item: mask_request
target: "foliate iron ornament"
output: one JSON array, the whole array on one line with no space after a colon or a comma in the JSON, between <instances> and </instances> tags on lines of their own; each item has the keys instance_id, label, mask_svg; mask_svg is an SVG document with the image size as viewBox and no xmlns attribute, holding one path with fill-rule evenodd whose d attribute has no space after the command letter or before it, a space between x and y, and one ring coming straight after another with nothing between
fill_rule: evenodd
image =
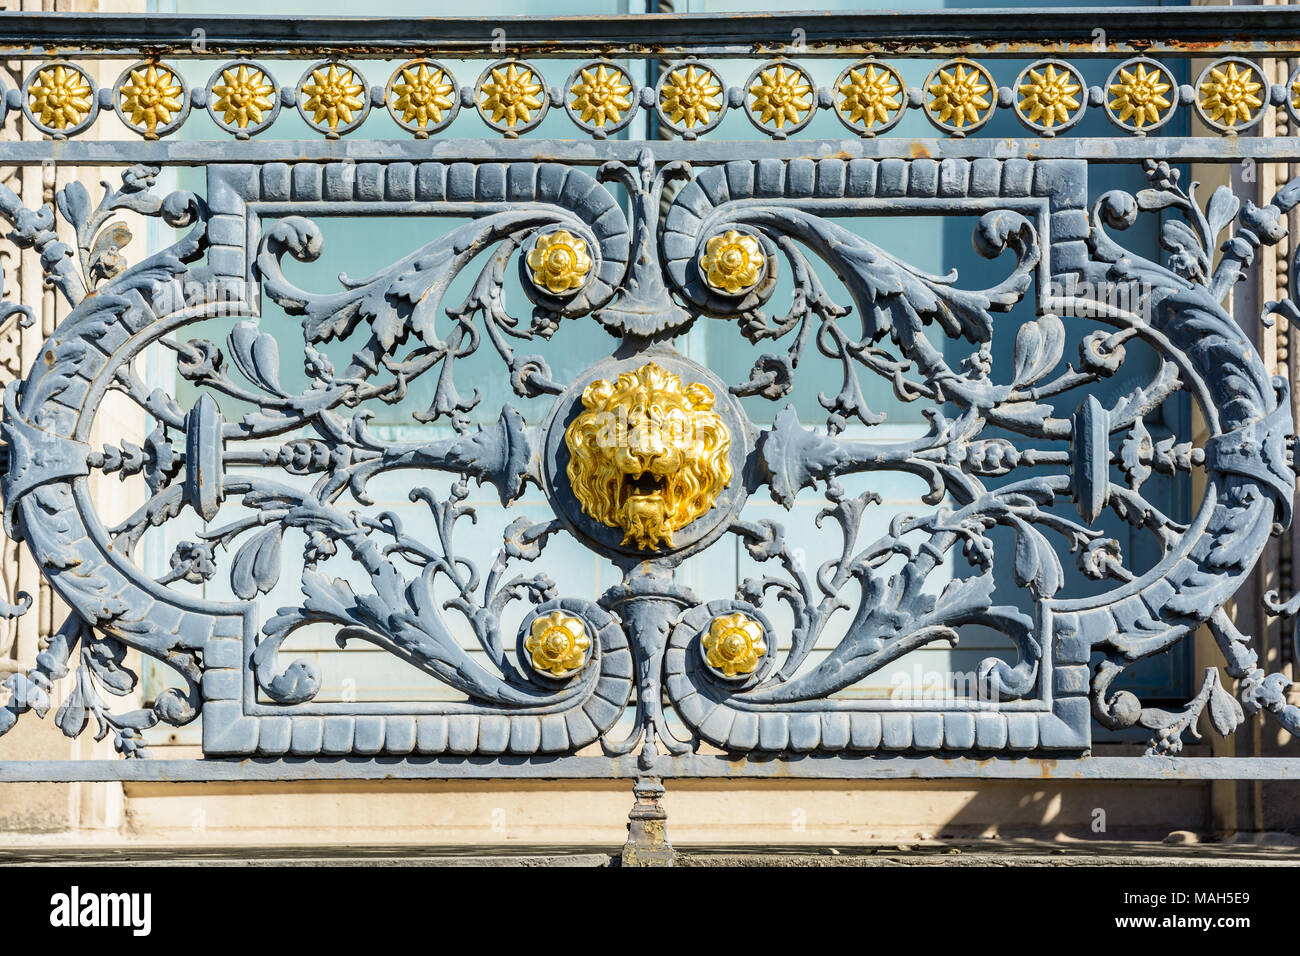
<instances>
[{"instance_id":1,"label":"foliate iron ornament","mask_svg":"<svg viewBox=\"0 0 1300 956\"><path fill-rule=\"evenodd\" d=\"M1166 163L1145 164L1146 189L1090 194L1083 160L776 158L661 163L647 147L595 169L521 159L210 164L206 194L156 193L157 167L132 166L100 197L74 181L35 211L0 187L0 211L70 307L27 376L4 391L4 528L23 542L71 613L29 670L6 677L0 732L34 710L74 737L90 726L132 756L150 728L202 719L205 756L350 754L569 755L595 743L646 768L705 742L730 753L919 752L1083 755L1092 745L1092 726L1146 729L1153 754L1176 753L1204 717L1223 734L1262 709L1300 732L1283 675L1266 672L1223 608L1258 562L1271 530L1290 525L1295 484L1290 396L1222 303L1263 247L1283 240L1300 182L1244 208L1225 186L1202 198ZM378 649L459 696L456 701L386 702L344 715L322 695L322 669L290 643L307 627ZM937 707L862 700L852 689L915 650L948 647L973 626L999 633L1009 650L977 662L978 694ZM931 215L973 216L973 249L990 263L975 276L929 274L846 223L878 216L900 197L918 197ZM396 203L451 222L367 277L311 276L327 244L316 217L389 214ZM1205 626L1223 655L1183 706L1156 707L1119 683L1137 663L1167 652ZM537 561L560 535L611 561L624 577L595 599L565 596ZM763 345L750 370L727 382L673 346L697 321ZM698 595L673 578L675 567L729 539L759 568L722 594ZM566 377L529 349L579 322L614 333L613 355ZM552 513L522 507L483 562L466 554L472 495L493 494L509 508L538 486ZM496 362L514 397L486 416L455 377L471 354ZM111 391L148 421L143 443L88 444ZM811 567L783 523L743 505L757 492L820 528L826 557ZM268 300L301 323L303 385L289 385L279 336L260 325ZM144 707L112 707L136 687L129 651L164 663L177 680ZM371 425L374 405L416 394L429 385L413 419L437 427L397 437ZM138 478L139 506L111 521L97 511L91 483L110 475ZM928 425L900 442L863 384L880 380ZM897 514L873 490L870 472L905 473L926 484L920 504ZM559 291L530 277L558 249L574 261L579 240L590 262L583 282ZM136 259L122 213L157 219L179 235L171 246ZM557 613L582 623L589 658L573 669L574 629L528 648L534 621ZM1165 514L1151 489L1156 475L1205 488L1189 514ZM752 670L738 633L712 635L714 622L740 613L760 624L765 652ZM169 352L186 387L170 395L139 377L149 348ZM754 285L708 279L744 235L746 262L765 261ZM1162 259L1139 256L1118 237L1142 217L1160 220ZM835 363L837 381L795 406L811 349ZM184 515L190 524L152 575L137 558ZM506 308L510 264L525 269L530 322ZM1185 397L1200 408L1203 433L1162 410ZM379 480L407 490L406 512L377 503ZM197 600L191 588L219 578L234 600ZM995 362L994 329L1012 323L1011 361ZM1133 280L1137 288L1123 305L1097 298L1096 290ZM733 657L734 680L710 661L704 638ZM762 615L779 603L792 623L779 636ZM775 301L778 260L791 287L788 308ZM199 303L176 294L191 285L213 290ZM57 711L49 691L75 673ZM635 699L633 730L612 732ZM214 342L208 305L226 309ZM1269 309L1300 323L1289 298ZM268 614L261 595L293 595ZM465 298L445 298L462 276Z\"/></svg>"},{"instance_id":2,"label":"foliate iron ornament","mask_svg":"<svg viewBox=\"0 0 1300 956\"><path fill-rule=\"evenodd\" d=\"M584 513L600 523L623 530L623 542L644 550L673 548L673 534L705 515L734 476L728 455L732 439L725 422L714 409L715 397L706 384L682 382L681 378L651 361L632 372L621 373L615 382L601 379L587 386L582 396L583 410L564 431L570 459L567 469L568 482Z\"/></svg>"},{"instance_id":3,"label":"foliate iron ornament","mask_svg":"<svg viewBox=\"0 0 1300 956\"><path fill-rule=\"evenodd\" d=\"M744 677L754 672L768 652L763 626L758 620L740 611L714 618L707 632L700 641L706 664L726 678Z\"/></svg>"},{"instance_id":4,"label":"foliate iron ornament","mask_svg":"<svg viewBox=\"0 0 1300 956\"><path fill-rule=\"evenodd\" d=\"M591 646L591 639L581 619L558 610L533 619L524 647L530 655L532 665L536 670L557 678L568 677L580 670L586 663Z\"/></svg>"}]
</instances>

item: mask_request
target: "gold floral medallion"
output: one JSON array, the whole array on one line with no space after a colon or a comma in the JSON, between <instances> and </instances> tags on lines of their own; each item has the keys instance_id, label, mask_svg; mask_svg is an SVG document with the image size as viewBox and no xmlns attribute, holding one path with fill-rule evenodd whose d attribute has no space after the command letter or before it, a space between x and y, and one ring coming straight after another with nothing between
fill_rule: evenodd
<instances>
[{"instance_id":1,"label":"gold floral medallion","mask_svg":"<svg viewBox=\"0 0 1300 956\"><path fill-rule=\"evenodd\" d=\"M66 130L78 128L90 116L93 106L94 95L88 79L81 71L69 65L57 64L40 70L28 88L30 110L39 123L45 127L57 130Z\"/></svg>"},{"instance_id":2,"label":"gold floral medallion","mask_svg":"<svg viewBox=\"0 0 1300 956\"><path fill-rule=\"evenodd\" d=\"M533 283L539 288L556 295L563 295L580 287L586 280L591 268L591 261L585 241L564 230L558 230L548 234L539 235L533 248L528 254L527 263Z\"/></svg>"},{"instance_id":3,"label":"gold floral medallion","mask_svg":"<svg viewBox=\"0 0 1300 956\"><path fill-rule=\"evenodd\" d=\"M843 75L837 87L838 97L837 107L841 116L850 127L859 126L868 131L890 125L897 118L903 107L903 88L900 78L888 67L871 63L848 69Z\"/></svg>"},{"instance_id":4,"label":"gold floral medallion","mask_svg":"<svg viewBox=\"0 0 1300 956\"><path fill-rule=\"evenodd\" d=\"M531 68L525 65L510 62L490 69L488 78L480 83L480 110L491 122L505 127L510 130L533 123L534 114L542 110L546 94L541 81Z\"/></svg>"},{"instance_id":5,"label":"gold floral medallion","mask_svg":"<svg viewBox=\"0 0 1300 956\"><path fill-rule=\"evenodd\" d=\"M711 238L705 243L705 250L700 260L700 270L709 286L718 291L734 296L757 285L766 261L758 241L754 236L734 230L727 231Z\"/></svg>"},{"instance_id":6,"label":"gold floral medallion","mask_svg":"<svg viewBox=\"0 0 1300 956\"><path fill-rule=\"evenodd\" d=\"M972 63L955 62L939 67L931 77L927 89L928 94L927 109L936 123L960 130L981 125L992 114L994 92L991 80L982 68Z\"/></svg>"},{"instance_id":7,"label":"gold floral medallion","mask_svg":"<svg viewBox=\"0 0 1300 956\"><path fill-rule=\"evenodd\" d=\"M425 130L443 123L455 108L456 87L449 73L436 64L416 61L399 68L390 85L389 100L393 114L403 125L416 130Z\"/></svg>"},{"instance_id":8,"label":"gold floral medallion","mask_svg":"<svg viewBox=\"0 0 1300 956\"><path fill-rule=\"evenodd\" d=\"M1227 128L1237 128L1247 126L1257 119L1267 95L1263 81L1253 66L1243 61L1227 61L1210 67L1202 77L1197 90L1199 107L1208 119Z\"/></svg>"},{"instance_id":9,"label":"gold floral medallion","mask_svg":"<svg viewBox=\"0 0 1300 956\"><path fill-rule=\"evenodd\" d=\"M250 64L242 63L221 70L220 80L212 85L211 92L214 97L213 109L225 125L244 130L262 125L274 110L276 93L274 84L264 71Z\"/></svg>"},{"instance_id":10,"label":"gold floral medallion","mask_svg":"<svg viewBox=\"0 0 1300 956\"><path fill-rule=\"evenodd\" d=\"M159 127L170 127L185 108L185 90L179 78L169 67L151 63L131 68L119 88L121 115L126 123L151 138L157 136Z\"/></svg>"},{"instance_id":11,"label":"gold floral medallion","mask_svg":"<svg viewBox=\"0 0 1300 956\"><path fill-rule=\"evenodd\" d=\"M1016 105L1017 111L1026 122L1037 125L1047 130L1068 125L1077 117L1082 106L1083 87L1072 71L1049 62L1043 65L1029 67L1022 76L1017 91L1020 97Z\"/></svg>"},{"instance_id":12,"label":"gold floral medallion","mask_svg":"<svg viewBox=\"0 0 1300 956\"><path fill-rule=\"evenodd\" d=\"M308 79L302 86L302 92L305 96L303 108L313 124L327 128L331 132L337 132L340 126L349 127L355 123L365 108L365 84L353 69L344 65L331 63L318 66L312 70Z\"/></svg>"},{"instance_id":13,"label":"gold floral medallion","mask_svg":"<svg viewBox=\"0 0 1300 956\"><path fill-rule=\"evenodd\" d=\"M752 674L767 653L763 627L759 621L744 613L739 612L720 616L713 620L707 633L703 635L702 642L706 663L727 678Z\"/></svg>"},{"instance_id":14,"label":"gold floral medallion","mask_svg":"<svg viewBox=\"0 0 1300 956\"><path fill-rule=\"evenodd\" d=\"M1108 87L1109 99L1106 107L1119 124L1129 124L1136 129L1158 125L1174 105L1171 99L1172 84L1166 74L1158 67L1138 62L1130 67L1120 66Z\"/></svg>"},{"instance_id":15,"label":"gold floral medallion","mask_svg":"<svg viewBox=\"0 0 1300 956\"><path fill-rule=\"evenodd\" d=\"M525 649L529 654L532 665L537 671L553 677L566 677L582 668L586 661L592 642L581 619L557 610L534 619L525 642Z\"/></svg>"},{"instance_id":16,"label":"gold floral medallion","mask_svg":"<svg viewBox=\"0 0 1300 956\"><path fill-rule=\"evenodd\" d=\"M660 91L661 108L671 123L682 125L688 130L710 125L722 109L722 84L716 75L706 67L694 63L671 71L666 77Z\"/></svg>"},{"instance_id":17,"label":"gold floral medallion","mask_svg":"<svg viewBox=\"0 0 1300 956\"><path fill-rule=\"evenodd\" d=\"M800 126L811 115L813 96L813 87L806 74L796 67L776 63L772 68L760 71L749 87L749 110L760 126L772 126L781 131L788 125L795 127Z\"/></svg>"},{"instance_id":18,"label":"gold floral medallion","mask_svg":"<svg viewBox=\"0 0 1300 956\"><path fill-rule=\"evenodd\" d=\"M600 129L618 126L633 107L631 79L619 68L602 64L594 64L580 70L577 80L570 87L570 108L580 121Z\"/></svg>"}]
</instances>

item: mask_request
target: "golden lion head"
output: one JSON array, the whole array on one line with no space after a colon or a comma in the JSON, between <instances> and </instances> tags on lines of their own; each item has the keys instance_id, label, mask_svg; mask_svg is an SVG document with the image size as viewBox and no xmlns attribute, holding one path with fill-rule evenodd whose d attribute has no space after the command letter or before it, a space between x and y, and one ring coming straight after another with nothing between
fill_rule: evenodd
<instances>
[{"instance_id":1,"label":"golden lion head","mask_svg":"<svg viewBox=\"0 0 1300 956\"><path fill-rule=\"evenodd\" d=\"M623 543L634 542L641 550L672 545L672 534L708 512L733 475L729 459L730 435L724 422L714 409L714 393L702 383L683 385L680 377L651 362L632 372L620 373L616 383L605 380L592 381L581 396L584 410L566 429L565 437L570 456L567 472L570 485L585 514L597 521L625 532Z\"/></svg>"}]
</instances>

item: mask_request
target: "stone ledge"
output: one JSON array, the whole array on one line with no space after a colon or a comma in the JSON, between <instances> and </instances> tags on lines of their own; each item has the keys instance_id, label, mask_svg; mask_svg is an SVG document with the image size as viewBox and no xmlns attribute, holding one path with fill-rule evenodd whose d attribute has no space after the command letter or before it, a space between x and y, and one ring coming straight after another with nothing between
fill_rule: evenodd
<instances>
[{"instance_id":1,"label":"stone ledge","mask_svg":"<svg viewBox=\"0 0 1300 956\"><path fill-rule=\"evenodd\" d=\"M677 847L676 866L838 867L1023 866L1181 866L1300 865L1293 837L1277 836L1250 843L1236 842L1179 844L1111 841L1055 843L1048 841L991 841L859 846L841 848L802 846L745 848L710 846ZM461 846L435 847L363 846L338 849L310 847L232 847L98 846L0 848L0 866L323 866L609 867L618 865L618 847Z\"/></svg>"}]
</instances>

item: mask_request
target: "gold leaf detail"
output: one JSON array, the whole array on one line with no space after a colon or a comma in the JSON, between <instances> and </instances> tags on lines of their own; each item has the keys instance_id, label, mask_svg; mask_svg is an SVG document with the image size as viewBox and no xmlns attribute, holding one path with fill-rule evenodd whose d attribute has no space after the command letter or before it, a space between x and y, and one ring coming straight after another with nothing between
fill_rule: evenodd
<instances>
[{"instance_id":1,"label":"gold leaf detail","mask_svg":"<svg viewBox=\"0 0 1300 956\"><path fill-rule=\"evenodd\" d=\"M738 612L714 618L702 641L707 664L728 678L753 673L767 652L762 624L745 613Z\"/></svg>"},{"instance_id":2,"label":"gold leaf detail","mask_svg":"<svg viewBox=\"0 0 1300 956\"><path fill-rule=\"evenodd\" d=\"M211 87L215 96L214 111L222 115L222 120L226 125L235 126L241 129L261 125L274 108L275 87L262 70L240 63L237 67L223 69L220 82Z\"/></svg>"},{"instance_id":3,"label":"gold leaf detail","mask_svg":"<svg viewBox=\"0 0 1300 956\"><path fill-rule=\"evenodd\" d=\"M929 99L927 107L940 123L946 123L958 129L979 123L982 118L981 114L992 109L991 93L992 89L981 70L973 66L968 69L966 64L957 63L948 69L940 68L928 87Z\"/></svg>"},{"instance_id":4,"label":"gold leaf detail","mask_svg":"<svg viewBox=\"0 0 1300 956\"><path fill-rule=\"evenodd\" d=\"M543 107L543 85L529 68L510 63L502 67L492 68L489 79L481 84L480 93L482 110L492 121L512 129L519 125L531 123L534 113Z\"/></svg>"},{"instance_id":5,"label":"gold leaf detail","mask_svg":"<svg viewBox=\"0 0 1300 956\"><path fill-rule=\"evenodd\" d=\"M870 129L875 126L887 124L902 107L902 87L897 78L890 70L867 64L864 70L851 69L838 88L841 112L846 115L849 123L862 123L865 128Z\"/></svg>"},{"instance_id":6,"label":"gold leaf detail","mask_svg":"<svg viewBox=\"0 0 1300 956\"><path fill-rule=\"evenodd\" d=\"M42 125L50 128L62 130L76 127L86 120L93 106L93 92L85 76L76 69L62 65L56 65L40 71L29 89L30 108Z\"/></svg>"},{"instance_id":7,"label":"gold leaf detail","mask_svg":"<svg viewBox=\"0 0 1300 956\"><path fill-rule=\"evenodd\" d=\"M1200 106L1210 119L1229 128L1249 123L1263 106L1262 90L1263 84L1252 67L1246 66L1239 70L1237 63L1229 62L1210 69L1209 76L1202 81L1199 87Z\"/></svg>"},{"instance_id":8,"label":"gold leaf detail","mask_svg":"<svg viewBox=\"0 0 1300 956\"><path fill-rule=\"evenodd\" d=\"M781 130L786 124L797 125L810 113L812 106L812 87L804 73L796 68L778 64L772 69L763 72L750 88L750 110L758 116L760 124L773 124Z\"/></svg>"},{"instance_id":9,"label":"gold leaf detail","mask_svg":"<svg viewBox=\"0 0 1300 956\"><path fill-rule=\"evenodd\" d=\"M534 619L524 642L533 666L537 671L556 677L567 676L581 668L585 663L592 643L582 620L558 610Z\"/></svg>"},{"instance_id":10,"label":"gold leaf detail","mask_svg":"<svg viewBox=\"0 0 1300 956\"><path fill-rule=\"evenodd\" d=\"M570 457L567 471L570 487L585 513L599 523L624 530L623 544L634 543L640 550L673 545L672 534L706 514L732 479L729 430L714 408L714 393L702 383L683 384L680 377L652 362L618 376L617 381L598 380L587 386L582 397L583 410L566 429L565 438Z\"/></svg>"},{"instance_id":11,"label":"gold leaf detail","mask_svg":"<svg viewBox=\"0 0 1300 956\"><path fill-rule=\"evenodd\" d=\"M721 98L722 86L716 75L710 69L692 64L672 71L664 82L661 92L662 108L672 122L682 124L691 130L697 125L706 126L722 108Z\"/></svg>"},{"instance_id":12,"label":"gold leaf detail","mask_svg":"<svg viewBox=\"0 0 1300 956\"><path fill-rule=\"evenodd\" d=\"M424 63L418 63L401 68L397 80L392 84L393 109L403 123L423 129L441 123L454 106L455 86L443 69Z\"/></svg>"},{"instance_id":13,"label":"gold leaf detail","mask_svg":"<svg viewBox=\"0 0 1300 956\"><path fill-rule=\"evenodd\" d=\"M1164 73L1158 69L1147 69L1145 64L1137 63L1132 71L1121 67L1115 82L1110 84L1108 92L1112 98L1108 103L1108 107L1121 123L1129 123L1139 129L1149 124L1159 123L1163 112L1173 105L1167 96L1173 85L1167 81Z\"/></svg>"},{"instance_id":14,"label":"gold leaf detail","mask_svg":"<svg viewBox=\"0 0 1300 956\"><path fill-rule=\"evenodd\" d=\"M534 284L554 294L564 294L580 287L585 281L591 267L591 261L585 241L563 230L539 236L534 247L526 258Z\"/></svg>"},{"instance_id":15,"label":"gold leaf detail","mask_svg":"<svg viewBox=\"0 0 1300 956\"><path fill-rule=\"evenodd\" d=\"M354 122L357 114L364 110L365 102L364 85L352 69L334 64L314 69L311 73L310 81L301 88L306 97L304 111L312 115L312 122L317 125L324 125L333 132L341 125L346 126Z\"/></svg>"},{"instance_id":16,"label":"gold leaf detail","mask_svg":"<svg viewBox=\"0 0 1300 956\"><path fill-rule=\"evenodd\" d=\"M144 67L130 70L127 81L120 86L121 110L131 125L141 128L148 134L155 134L157 127L169 125L184 107L184 91L179 79L169 68L153 64Z\"/></svg>"},{"instance_id":17,"label":"gold leaf detail","mask_svg":"<svg viewBox=\"0 0 1300 956\"><path fill-rule=\"evenodd\" d=\"M571 87L571 107L582 122L591 123L600 128L610 125L617 125L632 106L631 94L632 86L630 79L619 69L598 65L594 68L581 69L579 78Z\"/></svg>"},{"instance_id":18,"label":"gold leaf detail","mask_svg":"<svg viewBox=\"0 0 1300 956\"><path fill-rule=\"evenodd\" d=\"M1019 111L1030 123L1037 123L1048 129L1060 124L1066 124L1081 107L1081 85L1070 71L1063 69L1058 71L1054 64L1048 63L1043 70L1029 69L1026 78L1019 86L1020 101L1016 104Z\"/></svg>"},{"instance_id":19,"label":"gold leaf detail","mask_svg":"<svg viewBox=\"0 0 1300 956\"><path fill-rule=\"evenodd\" d=\"M730 294L736 294L755 285L758 281L766 259L755 237L729 229L724 233L710 238L705 245L705 251L700 260L700 269L708 285L717 290Z\"/></svg>"}]
</instances>

